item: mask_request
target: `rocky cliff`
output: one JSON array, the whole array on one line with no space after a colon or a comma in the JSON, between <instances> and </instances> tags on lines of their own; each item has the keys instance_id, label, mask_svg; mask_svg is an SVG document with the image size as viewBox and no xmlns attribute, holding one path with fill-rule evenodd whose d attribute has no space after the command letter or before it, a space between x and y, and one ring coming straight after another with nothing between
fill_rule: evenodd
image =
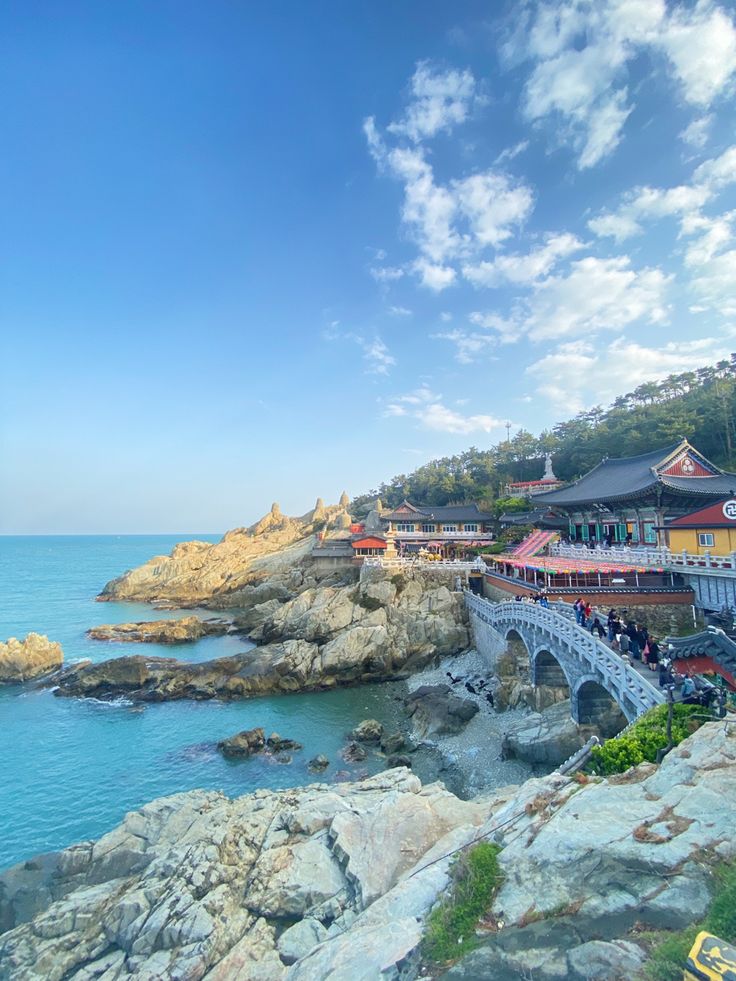
<instances>
[{"instance_id":1,"label":"rocky cliff","mask_svg":"<svg viewBox=\"0 0 736 981\"><path fill-rule=\"evenodd\" d=\"M22 641L13 637L4 643L0 643L0 683L16 683L26 681L48 673L61 667L63 660L63 652L60 643L49 641L48 636L30 633Z\"/></svg>"},{"instance_id":2,"label":"rocky cliff","mask_svg":"<svg viewBox=\"0 0 736 981\"><path fill-rule=\"evenodd\" d=\"M269 643L236 656L195 663L155 657L124 657L78 667L61 676L57 694L108 697L124 695L145 700L188 698L237 698L273 692L288 692L323 689L340 685L401 678L442 655L457 653L468 645L467 615L461 594L451 592L446 586L418 574L412 578L398 577L395 583L381 574L353 586L308 588L294 599L284 602L270 600L253 609L267 608L255 636Z\"/></svg>"},{"instance_id":3,"label":"rocky cliff","mask_svg":"<svg viewBox=\"0 0 736 981\"><path fill-rule=\"evenodd\" d=\"M407 770L394 770L349 786L318 785L275 793L266 790L232 801L214 792L193 792L159 800L128 816L119 828L100 839L15 867L0 878L0 975L3 981L120 978L300 981L418 977L420 969L420 944L427 913L447 891L452 853L478 838L497 842L504 880L482 929L479 947L442 976L448 979L615 979L634 976L645 955L630 932L636 923L678 928L701 916L710 902L714 865L736 857L732 826L736 794L736 725L719 721L705 726L671 753L659 768L648 763L619 777L582 783L554 774L473 802L461 802L437 784L424 787Z\"/></svg>"},{"instance_id":4,"label":"rocky cliff","mask_svg":"<svg viewBox=\"0 0 736 981\"><path fill-rule=\"evenodd\" d=\"M195 541L178 544L169 556L158 556L106 584L98 598L104 600L166 601L183 607L204 603L227 606L249 605L247 589L269 578L286 584L291 592L300 580L291 574L302 565L307 564L318 533L330 536L341 532L351 523L346 503L326 507L319 501L314 509L301 517L290 517L283 515L278 504L274 504L267 515L250 527L231 530L217 544Z\"/></svg>"}]
</instances>

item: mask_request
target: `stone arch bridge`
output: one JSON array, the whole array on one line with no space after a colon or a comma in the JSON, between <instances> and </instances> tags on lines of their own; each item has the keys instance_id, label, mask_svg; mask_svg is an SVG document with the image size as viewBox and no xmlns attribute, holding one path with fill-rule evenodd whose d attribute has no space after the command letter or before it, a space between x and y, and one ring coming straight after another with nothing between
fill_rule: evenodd
<instances>
[{"instance_id":1,"label":"stone arch bridge","mask_svg":"<svg viewBox=\"0 0 736 981\"><path fill-rule=\"evenodd\" d=\"M532 684L567 685L570 691L572 716L577 723L596 722L609 707L611 698L616 702L629 722L656 705L664 702L664 694L602 642L576 623L569 610L561 604L555 609L517 601L494 603L466 591L465 598L476 648L494 668L496 659L505 649L509 636L515 632L522 640L529 654Z\"/></svg>"}]
</instances>

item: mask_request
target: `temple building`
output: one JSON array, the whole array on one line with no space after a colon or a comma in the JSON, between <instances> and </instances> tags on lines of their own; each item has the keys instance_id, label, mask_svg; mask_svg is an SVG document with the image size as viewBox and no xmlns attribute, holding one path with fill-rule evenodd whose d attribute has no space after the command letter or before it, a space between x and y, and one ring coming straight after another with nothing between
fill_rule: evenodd
<instances>
[{"instance_id":1,"label":"temple building","mask_svg":"<svg viewBox=\"0 0 736 981\"><path fill-rule=\"evenodd\" d=\"M665 529L672 520L713 502L736 495L736 474L725 472L713 464L684 439L675 444L634 457L604 460L586 474L568 486L531 495L532 506L567 519L570 541L577 542L666 545Z\"/></svg>"},{"instance_id":2,"label":"temple building","mask_svg":"<svg viewBox=\"0 0 736 981\"><path fill-rule=\"evenodd\" d=\"M432 552L446 558L455 558L465 554L470 549L476 549L490 544L495 540L492 530L493 515L481 512L476 504L437 506L417 506L405 501L393 511L380 513L383 533L391 551L398 555L416 553L422 550Z\"/></svg>"}]
</instances>

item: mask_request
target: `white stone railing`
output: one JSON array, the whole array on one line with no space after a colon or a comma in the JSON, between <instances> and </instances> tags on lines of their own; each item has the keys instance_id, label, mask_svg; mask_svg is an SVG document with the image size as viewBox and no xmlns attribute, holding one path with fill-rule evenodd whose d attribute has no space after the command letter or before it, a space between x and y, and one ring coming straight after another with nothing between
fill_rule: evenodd
<instances>
[{"instance_id":1,"label":"white stone railing","mask_svg":"<svg viewBox=\"0 0 736 981\"><path fill-rule=\"evenodd\" d=\"M492 603L467 591L465 595L466 606L471 614L493 627L505 624L516 627L527 625L539 628L560 645L565 646L582 664L586 671L599 677L606 688L626 712L627 703L634 706L638 715L663 702L664 694L602 642L576 623L567 613L533 604L515 601L498 603ZM555 653L553 643L551 653Z\"/></svg>"},{"instance_id":2,"label":"white stone railing","mask_svg":"<svg viewBox=\"0 0 736 981\"><path fill-rule=\"evenodd\" d=\"M482 540L490 542L494 542L496 537L492 534L487 532L474 531L443 531L439 530L432 532L417 531L411 532L398 530L394 528L390 533L399 539L412 539L445 538L449 540L461 539L466 540Z\"/></svg>"},{"instance_id":3,"label":"white stone railing","mask_svg":"<svg viewBox=\"0 0 736 981\"><path fill-rule=\"evenodd\" d=\"M676 552L664 547L630 547L608 548L602 545L591 548L580 545L556 543L549 547L550 554L563 557L580 558L634 565L658 565L675 569L706 569L736 571L736 551L724 556L713 555L708 550L703 554L690 553L685 550Z\"/></svg>"},{"instance_id":4,"label":"white stone railing","mask_svg":"<svg viewBox=\"0 0 736 981\"><path fill-rule=\"evenodd\" d=\"M417 557L398 557L394 558L374 557L365 557L362 564L367 567L374 567L386 569L398 569L413 568L449 570L458 572L475 570L483 572L487 571L487 567L484 562L482 568L478 565L477 561L465 562L458 560L429 560Z\"/></svg>"}]
</instances>

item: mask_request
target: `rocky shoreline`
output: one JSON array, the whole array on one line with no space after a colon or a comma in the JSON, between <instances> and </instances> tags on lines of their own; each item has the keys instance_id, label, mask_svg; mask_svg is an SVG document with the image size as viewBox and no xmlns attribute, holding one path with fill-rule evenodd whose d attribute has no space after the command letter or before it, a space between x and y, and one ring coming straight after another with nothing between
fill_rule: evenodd
<instances>
[{"instance_id":1,"label":"rocky shoreline","mask_svg":"<svg viewBox=\"0 0 736 981\"><path fill-rule=\"evenodd\" d=\"M416 978L422 970L421 940L428 912L447 889L455 851L477 840L495 841L504 878L475 949L454 966L431 975L445 978L586 979L596 962L600 980L633 976L646 957L635 930L641 923L674 930L703 915L712 896L714 865L736 858L731 819L736 795L736 726L731 722L708 723L665 758L660 768L647 763L619 777L581 781L555 774L464 803L438 784L424 785L407 770L398 768L351 785L315 785L278 792L262 790L235 800L201 790L151 802L103 838L12 868L0 880L0 979L44 978L54 981L100 977L251 979Z\"/></svg>"},{"instance_id":2,"label":"rocky shoreline","mask_svg":"<svg viewBox=\"0 0 736 981\"><path fill-rule=\"evenodd\" d=\"M125 642L167 644L178 644L195 642L206 636L222 636L231 629L231 621L217 618L210 618L203 620L199 617L192 615L183 618L115 624L103 624L86 630L87 636L95 640L110 642Z\"/></svg>"}]
</instances>

